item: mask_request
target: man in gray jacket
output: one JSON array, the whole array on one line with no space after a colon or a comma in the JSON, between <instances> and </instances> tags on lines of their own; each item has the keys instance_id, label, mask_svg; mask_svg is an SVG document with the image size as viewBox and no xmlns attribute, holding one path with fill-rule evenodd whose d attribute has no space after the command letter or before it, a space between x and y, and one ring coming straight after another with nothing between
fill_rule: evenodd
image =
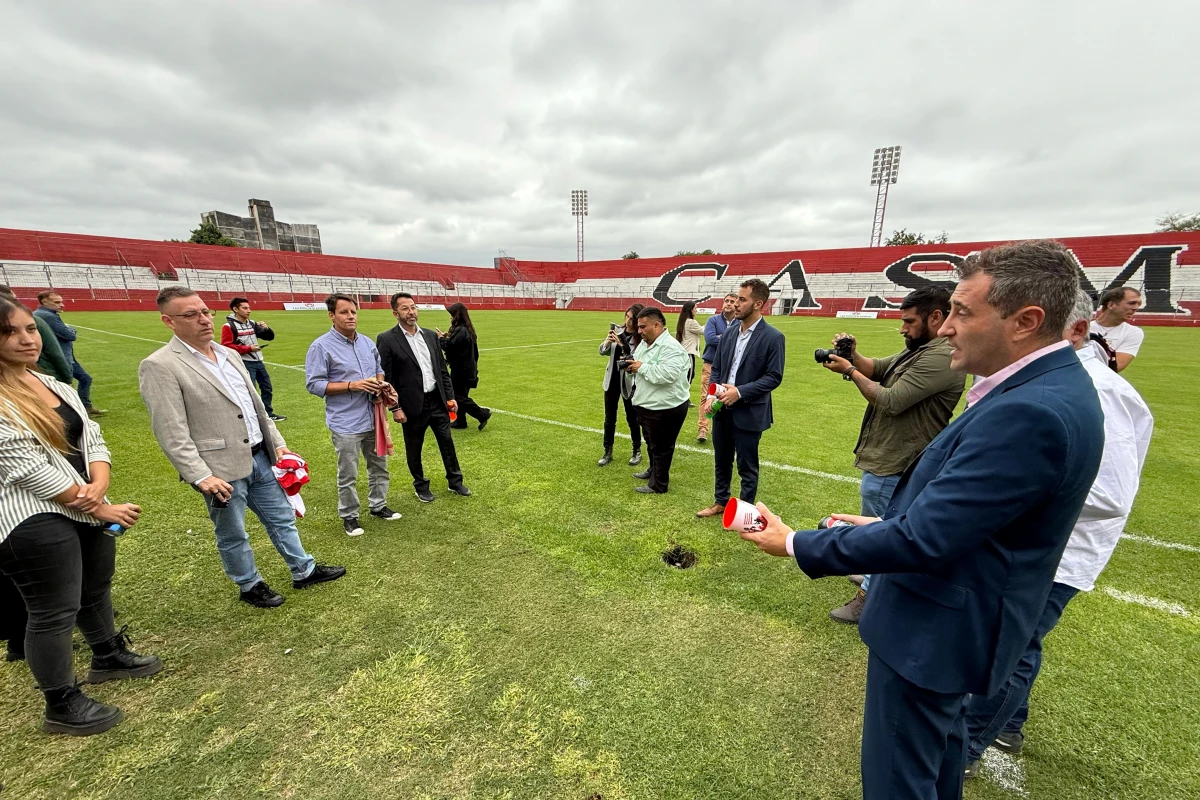
<instances>
[{"instance_id":1,"label":"man in gray jacket","mask_svg":"<svg viewBox=\"0 0 1200 800\"><path fill-rule=\"evenodd\" d=\"M303 549L295 523L295 514L271 468L280 457L291 452L271 420L237 353L213 342L213 313L192 289L173 285L160 291L156 301L164 322L175 334L171 341L145 359L139 367L139 386L158 443L179 474L203 494L214 527L218 549L225 572L241 591L240 600L260 608L277 607L285 601L265 583L256 566L244 524L247 505L256 514L291 571L295 590L337 579L346 573L344 567L319 564Z\"/></svg>"}]
</instances>

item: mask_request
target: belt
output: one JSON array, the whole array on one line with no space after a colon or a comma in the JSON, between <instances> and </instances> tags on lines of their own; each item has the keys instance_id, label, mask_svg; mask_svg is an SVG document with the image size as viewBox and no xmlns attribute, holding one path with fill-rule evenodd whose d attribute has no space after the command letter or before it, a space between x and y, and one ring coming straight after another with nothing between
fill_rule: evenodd
<instances>
[{"instance_id":1,"label":"belt","mask_svg":"<svg viewBox=\"0 0 1200 800\"><path fill-rule=\"evenodd\" d=\"M252 455L256 455L263 451L263 442L259 442L259 443L252 445L251 449Z\"/></svg>"}]
</instances>

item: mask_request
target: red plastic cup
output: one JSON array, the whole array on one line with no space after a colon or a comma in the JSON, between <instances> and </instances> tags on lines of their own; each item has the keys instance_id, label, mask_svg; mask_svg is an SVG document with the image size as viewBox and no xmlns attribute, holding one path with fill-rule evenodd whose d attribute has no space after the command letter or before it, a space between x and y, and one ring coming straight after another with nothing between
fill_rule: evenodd
<instances>
[{"instance_id":1,"label":"red plastic cup","mask_svg":"<svg viewBox=\"0 0 1200 800\"><path fill-rule=\"evenodd\" d=\"M452 408L448 408L449 420L454 423L457 419L457 415L456 410Z\"/></svg>"},{"instance_id":2,"label":"red plastic cup","mask_svg":"<svg viewBox=\"0 0 1200 800\"><path fill-rule=\"evenodd\" d=\"M737 497L733 497L727 503L724 511L723 522L725 529L740 532L762 532L767 526L767 521L754 505L746 502Z\"/></svg>"}]
</instances>

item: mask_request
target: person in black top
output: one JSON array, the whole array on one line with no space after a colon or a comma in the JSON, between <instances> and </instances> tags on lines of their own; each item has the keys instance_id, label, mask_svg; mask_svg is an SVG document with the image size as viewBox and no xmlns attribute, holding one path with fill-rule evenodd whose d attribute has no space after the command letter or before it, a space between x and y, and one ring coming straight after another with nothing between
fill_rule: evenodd
<instances>
[{"instance_id":1,"label":"person in black top","mask_svg":"<svg viewBox=\"0 0 1200 800\"><path fill-rule=\"evenodd\" d=\"M163 669L159 658L130 652L125 630L115 630L110 591L115 563L115 535L136 524L141 510L134 504L111 504L105 495L110 483L110 455L99 430L74 388L33 371L41 351L41 340L33 316L23 307L0 298L0 543L0 572L15 585L28 612L24 654L46 702L42 728L47 732L89 736L109 729L123 718L120 709L88 699L78 688L72 654L72 630L77 624L93 652L88 683L149 676Z\"/></svg>"},{"instance_id":2,"label":"person in black top","mask_svg":"<svg viewBox=\"0 0 1200 800\"><path fill-rule=\"evenodd\" d=\"M623 328L614 324L599 348L599 354L608 357L602 385L605 411L603 440L604 452L597 466L604 467L612 461L615 438L618 398L623 404L633 446L632 455L627 464L634 466L641 462L641 431L636 411L632 403L633 389L633 375L618 366L619 358L629 358L641 340L637 327L637 316L643 309L643 305L634 303L626 312Z\"/></svg>"},{"instance_id":3,"label":"person in black top","mask_svg":"<svg viewBox=\"0 0 1200 800\"><path fill-rule=\"evenodd\" d=\"M464 429L468 427L466 416L473 417L479 421L478 429L482 431L490 419L491 410L480 406L469 395L470 390L478 387L478 368L479 352L476 333L465 305L457 302L447 308L451 318L451 326L445 334L436 329L449 370L455 398L458 404L457 421L451 424L452 428Z\"/></svg>"}]
</instances>

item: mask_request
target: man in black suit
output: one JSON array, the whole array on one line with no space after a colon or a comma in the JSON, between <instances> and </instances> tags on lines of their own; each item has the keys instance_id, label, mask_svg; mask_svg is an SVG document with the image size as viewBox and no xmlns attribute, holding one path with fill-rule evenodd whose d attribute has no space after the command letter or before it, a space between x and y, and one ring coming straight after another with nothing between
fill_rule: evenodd
<instances>
[{"instance_id":1,"label":"man in black suit","mask_svg":"<svg viewBox=\"0 0 1200 800\"><path fill-rule=\"evenodd\" d=\"M768 525L765 531L741 534L771 555L792 557L809 577L872 573L874 577L858 629L869 649L861 764L865 800L954 800L961 797L967 749L964 702L969 694L991 698L1009 680L1043 616L1059 562L1100 467L1105 423L1093 381L1061 334L1079 293L1078 265L1069 250L1057 242L1035 241L997 246L969 256L960 267L950 315L939 330L952 347L951 368L975 375L966 410L937 435L903 474L882 518L835 514L850 525L795 533L759 504Z\"/></svg>"},{"instance_id":2,"label":"man in black suit","mask_svg":"<svg viewBox=\"0 0 1200 800\"><path fill-rule=\"evenodd\" d=\"M719 516L730 498L730 485L735 454L740 484L739 498L747 502L755 502L759 471L758 452L761 435L773 422L771 392L782 382L785 360L785 336L762 319L762 310L770 295L768 284L758 279L750 279L740 285L734 310L734 319L740 321L740 328L731 326L721 338L711 369L710 383L718 385L718 398L724 407L714 415L712 439L715 459L715 503L695 514L702 518ZM704 416L712 408L713 398L706 395L699 412Z\"/></svg>"},{"instance_id":3,"label":"man in black suit","mask_svg":"<svg viewBox=\"0 0 1200 800\"><path fill-rule=\"evenodd\" d=\"M397 326L378 335L377 344L385 378L397 391L398 405L390 409L395 421L402 424L406 457L418 499L427 503L435 500L423 471L422 452L426 430L432 428L442 457L450 490L462 496L470 496L472 491L464 485L450 429L449 409L458 412L450 377L436 334L418 326L418 308L411 294L398 292L391 296L392 313L398 321Z\"/></svg>"}]
</instances>

